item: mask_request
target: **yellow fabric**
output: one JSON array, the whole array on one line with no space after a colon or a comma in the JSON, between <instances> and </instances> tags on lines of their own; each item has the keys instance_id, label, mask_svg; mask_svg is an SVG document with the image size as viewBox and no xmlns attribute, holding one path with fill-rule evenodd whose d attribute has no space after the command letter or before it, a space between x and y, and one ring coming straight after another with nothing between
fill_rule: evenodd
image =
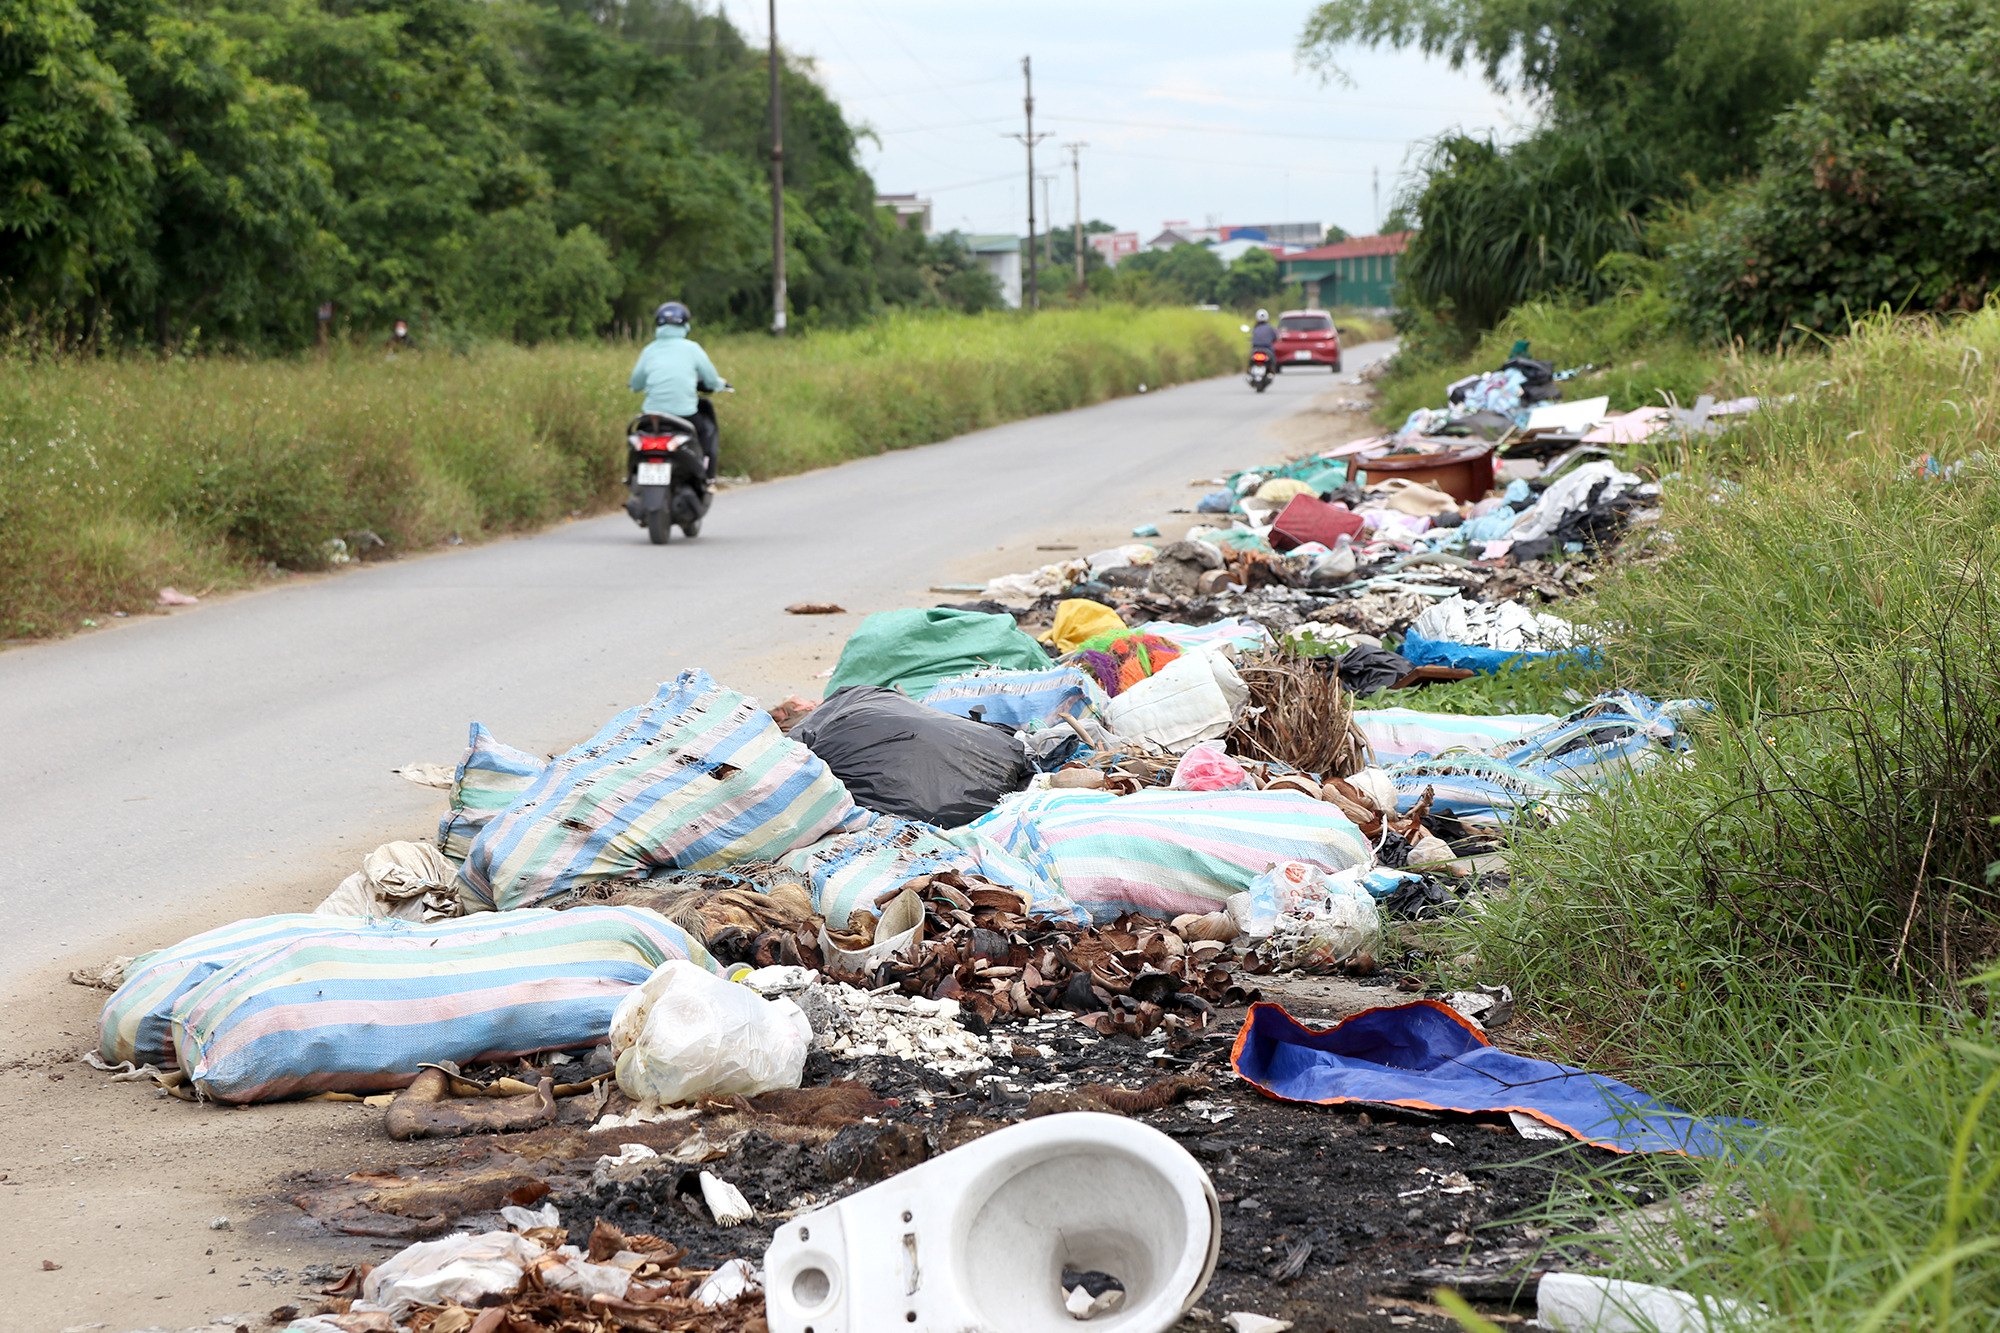
<instances>
[{"instance_id":1,"label":"yellow fabric","mask_svg":"<svg viewBox=\"0 0 2000 1333\"><path fill-rule=\"evenodd\" d=\"M1282 505L1301 494L1318 495L1314 488L1302 481L1291 478L1274 478L1261 484L1254 493L1257 499Z\"/></svg>"},{"instance_id":2,"label":"yellow fabric","mask_svg":"<svg viewBox=\"0 0 2000 1333\"><path fill-rule=\"evenodd\" d=\"M1041 637L1043 642L1051 643L1061 654L1067 654L1086 641L1101 635L1125 633L1128 628L1112 609L1092 600L1078 598L1058 602L1051 631Z\"/></svg>"}]
</instances>

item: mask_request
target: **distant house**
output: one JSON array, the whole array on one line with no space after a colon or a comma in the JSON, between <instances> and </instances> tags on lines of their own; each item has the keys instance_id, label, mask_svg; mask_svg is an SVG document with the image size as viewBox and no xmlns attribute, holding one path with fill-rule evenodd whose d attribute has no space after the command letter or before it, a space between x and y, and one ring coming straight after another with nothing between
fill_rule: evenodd
<instances>
[{"instance_id":1,"label":"distant house","mask_svg":"<svg viewBox=\"0 0 2000 1333\"><path fill-rule=\"evenodd\" d=\"M1337 304L1361 307L1387 307L1393 305L1398 262L1416 233L1407 231L1378 236L1360 237L1282 257L1278 262L1282 281L1304 283L1308 307Z\"/></svg>"},{"instance_id":2,"label":"distant house","mask_svg":"<svg viewBox=\"0 0 2000 1333\"><path fill-rule=\"evenodd\" d=\"M1293 248L1315 247L1321 245L1325 235L1324 224L1317 222L1267 223L1220 227L1221 237L1224 242L1240 239L1265 241L1272 245Z\"/></svg>"},{"instance_id":3,"label":"distant house","mask_svg":"<svg viewBox=\"0 0 2000 1333\"><path fill-rule=\"evenodd\" d=\"M1010 308L1019 308L1022 302L1023 276L1021 252L1022 238L1014 234L967 235L964 240L983 270L993 275L999 282L1003 301Z\"/></svg>"},{"instance_id":4,"label":"distant house","mask_svg":"<svg viewBox=\"0 0 2000 1333\"><path fill-rule=\"evenodd\" d=\"M1101 254L1109 266L1115 267L1119 261L1140 251L1139 233L1134 232L1092 233L1086 239L1087 243Z\"/></svg>"},{"instance_id":5,"label":"distant house","mask_svg":"<svg viewBox=\"0 0 2000 1333\"><path fill-rule=\"evenodd\" d=\"M1168 227L1151 240L1145 243L1144 249L1150 251L1165 250L1180 245L1193 243L1194 237L1172 227Z\"/></svg>"},{"instance_id":6,"label":"distant house","mask_svg":"<svg viewBox=\"0 0 2000 1333\"><path fill-rule=\"evenodd\" d=\"M932 228L932 202L915 194L880 194L875 197L875 206L892 209L899 225L928 235Z\"/></svg>"}]
</instances>

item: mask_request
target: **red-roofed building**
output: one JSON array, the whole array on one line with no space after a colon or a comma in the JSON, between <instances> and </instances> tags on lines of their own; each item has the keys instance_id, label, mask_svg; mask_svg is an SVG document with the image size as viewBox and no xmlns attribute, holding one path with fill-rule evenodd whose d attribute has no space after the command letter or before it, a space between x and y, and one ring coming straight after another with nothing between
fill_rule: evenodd
<instances>
[{"instance_id":1,"label":"red-roofed building","mask_svg":"<svg viewBox=\"0 0 2000 1333\"><path fill-rule=\"evenodd\" d=\"M1283 257L1278 261L1282 281L1304 283L1308 307L1337 304L1361 307L1386 307L1394 304L1397 264L1416 233L1407 231L1385 235L1354 238Z\"/></svg>"}]
</instances>

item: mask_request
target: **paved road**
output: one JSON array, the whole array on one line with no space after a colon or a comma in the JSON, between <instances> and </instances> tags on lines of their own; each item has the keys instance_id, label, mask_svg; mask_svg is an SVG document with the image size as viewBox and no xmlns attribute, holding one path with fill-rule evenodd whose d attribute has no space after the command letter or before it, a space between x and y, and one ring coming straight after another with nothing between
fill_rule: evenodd
<instances>
[{"instance_id":1,"label":"paved road","mask_svg":"<svg viewBox=\"0 0 2000 1333\"><path fill-rule=\"evenodd\" d=\"M833 600L856 612L925 603L930 582L1041 564L1034 540L1108 537L1116 526L1190 502L1189 480L1268 460L1276 450L1263 428L1336 386L1323 372L1298 372L1256 397L1235 376L1159 391L721 495L700 540L654 549L622 514L564 525L539 535L307 580L65 641L1 653L0 894L9 946L0 952L0 996L34 970L101 959L111 941L301 864L418 831L437 805L437 793L388 777L387 769L415 760L454 761L475 718L511 744L546 753L568 745L687 665L770 699L830 664L854 617L807 621L781 612L793 600ZM1348 350L1349 373L1393 350L1386 342Z\"/></svg>"}]
</instances>

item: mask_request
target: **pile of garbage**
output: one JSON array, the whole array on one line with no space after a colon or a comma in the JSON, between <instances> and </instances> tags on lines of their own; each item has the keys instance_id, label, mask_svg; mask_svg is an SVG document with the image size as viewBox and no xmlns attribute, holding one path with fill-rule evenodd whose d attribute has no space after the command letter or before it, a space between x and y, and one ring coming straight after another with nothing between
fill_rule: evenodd
<instances>
[{"instance_id":1,"label":"pile of garbage","mask_svg":"<svg viewBox=\"0 0 2000 1333\"><path fill-rule=\"evenodd\" d=\"M1472 910L1504 880L1507 826L1563 819L1592 793L1684 751L1692 703L1607 693L1563 715L1481 717L1367 705L1385 690L1443 689L1474 675L1591 651L1588 635L1547 608L1588 586L1590 561L1657 516L1657 489L1584 438L1542 463L1554 435L1536 415L1570 407L1513 362L1423 429L1221 479L1181 540L1130 544L991 581L973 602L869 615L846 643L822 702L793 698L773 709L689 670L564 754L545 759L505 745L476 722L456 768L409 777L449 785L436 835L380 847L312 913L238 922L109 970L98 1061L189 1100L236 1104L302 1096L374 1102L397 1139L485 1134L630 1134L569 1187L597 1221L588 1236L509 1203L510 1230L424 1241L360 1278L353 1305L295 1328L455 1333L504 1295L509 1321L484 1328L763 1328L758 1269L746 1263L680 1267L688 1251L637 1226L690 1215L711 1229L808 1212L846 1189L744 1194L702 1164L805 1151L773 1128L809 1094L821 1122L857 1097L875 1110L837 1123L880 1125L895 1107L947 1105L1009 1117L1165 1108L1207 1089L1188 1052L1224 1059L1218 1011L1248 1007L1270 1042L1333 1050L1268 1018L1257 978L1341 975L1395 984L1409 950L1395 923ZM1402 1020L1463 1056L1498 1010L1490 994L1424 1001ZM1122 1045L1154 1076L1133 1087L1081 1083L1064 1058ZM953 1132L867 1141L876 1157L949 1149ZM735 1112L766 1117L754 1141L709 1125ZM1080 1277L1063 1300L1118 1300ZM380 1213L348 1191L324 1209ZM1281 1091L1298 1101L1385 1100ZM1497 439L1473 438L1496 415L1508 421ZM1391 1062L1390 1082L1431 1076Z\"/></svg>"}]
</instances>

